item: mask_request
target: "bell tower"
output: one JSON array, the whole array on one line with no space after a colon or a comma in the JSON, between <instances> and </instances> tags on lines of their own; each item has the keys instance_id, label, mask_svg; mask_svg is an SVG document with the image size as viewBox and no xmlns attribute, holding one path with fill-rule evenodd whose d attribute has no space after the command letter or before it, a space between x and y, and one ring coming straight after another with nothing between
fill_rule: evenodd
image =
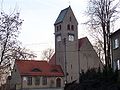
<instances>
[{"instance_id":1,"label":"bell tower","mask_svg":"<svg viewBox=\"0 0 120 90\"><path fill-rule=\"evenodd\" d=\"M55 45L56 59L56 63L57 65L61 65L62 68L64 73L65 77L64 79L66 83L73 82L71 81L77 80L79 79L78 68L78 23L70 6L67 8L62 10L59 15L56 21L55 22L54 26L55 28Z\"/></svg>"}]
</instances>

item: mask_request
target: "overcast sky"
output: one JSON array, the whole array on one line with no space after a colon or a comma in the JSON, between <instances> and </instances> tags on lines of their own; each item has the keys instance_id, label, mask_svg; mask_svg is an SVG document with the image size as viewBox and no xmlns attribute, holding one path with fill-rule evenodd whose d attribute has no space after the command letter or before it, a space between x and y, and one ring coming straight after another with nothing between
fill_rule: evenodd
<instances>
[{"instance_id":1,"label":"overcast sky","mask_svg":"<svg viewBox=\"0 0 120 90\"><path fill-rule=\"evenodd\" d=\"M38 56L37 60L38 59L40 59L41 51L42 51L47 48L54 48L54 23L58 16L61 10L68 7L70 5L78 21L79 25L79 35L78 33L79 38L82 37L89 35L87 33L88 31L86 30L84 25L82 25L86 20L85 14L84 14L86 9L87 9L88 2L87 1L89 0L1 0L1 5L0 9L3 10L8 13L12 13L15 7L16 9L16 11L20 12L20 18L24 20L22 27L22 28L21 32L19 36L19 40L22 42L23 46L24 46L32 51L34 51Z\"/></svg>"}]
</instances>

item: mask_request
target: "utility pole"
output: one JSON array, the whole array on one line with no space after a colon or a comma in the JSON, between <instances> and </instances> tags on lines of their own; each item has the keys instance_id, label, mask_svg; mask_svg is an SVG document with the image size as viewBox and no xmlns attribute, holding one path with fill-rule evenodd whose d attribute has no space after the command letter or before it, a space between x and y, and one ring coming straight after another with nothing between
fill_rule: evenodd
<instances>
[{"instance_id":1,"label":"utility pole","mask_svg":"<svg viewBox=\"0 0 120 90\"><path fill-rule=\"evenodd\" d=\"M80 47L78 46L78 73L79 73L79 83L80 83ZM79 45L79 44L78 44Z\"/></svg>"},{"instance_id":2,"label":"utility pole","mask_svg":"<svg viewBox=\"0 0 120 90\"><path fill-rule=\"evenodd\" d=\"M65 84L67 84L67 67L66 54L66 38L64 38L64 43L63 41L64 45L64 56L65 54L64 59L65 61L64 62L65 74Z\"/></svg>"}]
</instances>

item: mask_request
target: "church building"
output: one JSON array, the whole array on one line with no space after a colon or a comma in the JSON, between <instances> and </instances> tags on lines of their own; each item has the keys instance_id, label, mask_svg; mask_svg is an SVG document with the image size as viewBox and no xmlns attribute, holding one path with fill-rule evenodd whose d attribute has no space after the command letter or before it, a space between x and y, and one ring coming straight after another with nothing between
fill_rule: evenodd
<instances>
[{"instance_id":1,"label":"church building","mask_svg":"<svg viewBox=\"0 0 120 90\"><path fill-rule=\"evenodd\" d=\"M79 75L81 71L81 70L86 71L91 68L95 68L102 67L102 64L100 60L97 55L97 54L93 48L92 44L89 41L87 37L86 37L79 39L78 38L78 22L70 6L67 8L62 10L59 15L54 24L55 30L54 35L55 33L55 56L54 54L55 59L54 64L59 65L62 67L64 74L64 81L65 83L69 83L75 80L79 80ZM51 59L50 62L52 61Z\"/></svg>"}]
</instances>

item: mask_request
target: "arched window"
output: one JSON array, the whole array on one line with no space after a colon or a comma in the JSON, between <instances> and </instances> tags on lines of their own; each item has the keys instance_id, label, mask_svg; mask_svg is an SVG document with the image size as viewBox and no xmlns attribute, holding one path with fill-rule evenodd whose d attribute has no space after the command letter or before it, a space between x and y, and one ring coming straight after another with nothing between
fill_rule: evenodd
<instances>
[{"instance_id":1,"label":"arched window","mask_svg":"<svg viewBox=\"0 0 120 90\"><path fill-rule=\"evenodd\" d=\"M74 34L69 34L68 37L69 41L74 41L75 37L74 38Z\"/></svg>"},{"instance_id":2,"label":"arched window","mask_svg":"<svg viewBox=\"0 0 120 90\"><path fill-rule=\"evenodd\" d=\"M61 29L61 25L57 25L56 27L56 31L60 31Z\"/></svg>"},{"instance_id":3,"label":"arched window","mask_svg":"<svg viewBox=\"0 0 120 90\"><path fill-rule=\"evenodd\" d=\"M56 38L58 43L59 42L62 40L61 35L57 35Z\"/></svg>"},{"instance_id":4,"label":"arched window","mask_svg":"<svg viewBox=\"0 0 120 90\"><path fill-rule=\"evenodd\" d=\"M74 25L73 26L72 24L71 29L74 30Z\"/></svg>"},{"instance_id":5,"label":"arched window","mask_svg":"<svg viewBox=\"0 0 120 90\"><path fill-rule=\"evenodd\" d=\"M67 30L70 30L70 25L68 23L67 28Z\"/></svg>"},{"instance_id":6,"label":"arched window","mask_svg":"<svg viewBox=\"0 0 120 90\"><path fill-rule=\"evenodd\" d=\"M56 80L56 87L61 87L61 80L62 79L58 78Z\"/></svg>"},{"instance_id":7,"label":"arched window","mask_svg":"<svg viewBox=\"0 0 120 90\"><path fill-rule=\"evenodd\" d=\"M71 21L71 16L70 18L70 23Z\"/></svg>"},{"instance_id":8,"label":"arched window","mask_svg":"<svg viewBox=\"0 0 120 90\"><path fill-rule=\"evenodd\" d=\"M59 29L61 30L61 25L59 25Z\"/></svg>"},{"instance_id":9,"label":"arched window","mask_svg":"<svg viewBox=\"0 0 120 90\"><path fill-rule=\"evenodd\" d=\"M56 26L58 32L59 29L59 26Z\"/></svg>"}]
</instances>

